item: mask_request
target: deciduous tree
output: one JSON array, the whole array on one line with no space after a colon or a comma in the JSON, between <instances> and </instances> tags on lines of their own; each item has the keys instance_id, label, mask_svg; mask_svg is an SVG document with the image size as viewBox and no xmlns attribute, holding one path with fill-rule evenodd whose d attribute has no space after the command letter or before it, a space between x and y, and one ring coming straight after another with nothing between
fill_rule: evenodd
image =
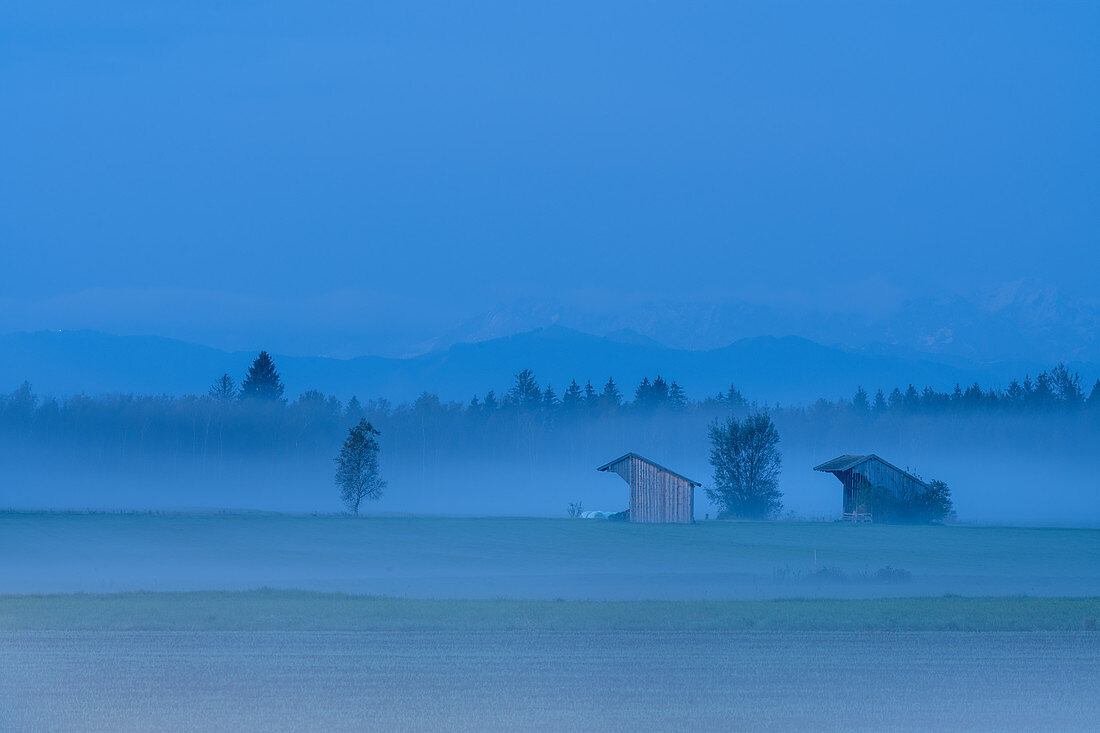
<instances>
[{"instance_id":1,"label":"deciduous tree","mask_svg":"<svg viewBox=\"0 0 1100 733\"><path fill-rule=\"evenodd\" d=\"M365 500L376 500L380 498L386 482L381 479L379 459L380 447L376 439L380 433L364 418L357 425L351 428L340 452L335 461L337 465L335 481L340 490L342 500L349 510L358 516L361 503Z\"/></svg>"}]
</instances>

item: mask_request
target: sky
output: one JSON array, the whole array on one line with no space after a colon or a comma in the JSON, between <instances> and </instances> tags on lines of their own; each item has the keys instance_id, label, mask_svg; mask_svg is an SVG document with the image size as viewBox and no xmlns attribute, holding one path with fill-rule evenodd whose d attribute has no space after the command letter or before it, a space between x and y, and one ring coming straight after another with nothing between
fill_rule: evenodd
<instances>
[{"instance_id":1,"label":"sky","mask_svg":"<svg viewBox=\"0 0 1100 733\"><path fill-rule=\"evenodd\" d=\"M737 299L780 307L874 311L920 296L958 294L1030 277L1072 295L1092 295L1100 265L1100 4L1084 2L518 3L43 2L7 8L0 35L0 331L69 328L174 335L225 347L252 348L256 339L347 328L373 335L363 352L392 352L402 333L424 337L500 304L558 297L580 310L649 298Z\"/></svg>"}]
</instances>

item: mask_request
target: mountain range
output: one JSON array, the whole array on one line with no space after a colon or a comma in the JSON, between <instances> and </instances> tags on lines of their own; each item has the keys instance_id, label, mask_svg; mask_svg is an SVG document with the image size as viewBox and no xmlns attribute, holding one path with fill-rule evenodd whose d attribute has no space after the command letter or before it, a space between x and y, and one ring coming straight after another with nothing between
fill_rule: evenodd
<instances>
[{"instance_id":1,"label":"mountain range","mask_svg":"<svg viewBox=\"0 0 1100 733\"><path fill-rule=\"evenodd\" d=\"M691 397L700 398L736 386L747 398L768 403L809 403L820 397L850 396L859 385L871 392L911 383L945 389L978 381L985 385L1003 386L1010 378L1051 366L1021 360L979 363L956 356L923 353L899 346L857 350L825 345L796 336L744 338L722 348L701 350L673 349L628 329L598 336L559 326L549 326L514 335L455 345L408 358L369 356L346 359L272 354L291 398L310 388L343 397L384 397L395 402L411 400L424 391L436 392L442 399L466 401L491 389L502 395L520 369L531 368L542 384L551 383L559 394L572 378L600 387L612 375L626 396L644 376L660 375L679 382ZM240 381L256 352L230 352L167 338L148 336L120 336L91 331L42 331L0 335L0 391L11 390L27 379L39 394L63 395L108 393L201 394L224 372ZM1090 382L1100 371L1093 363L1071 363Z\"/></svg>"}]
</instances>

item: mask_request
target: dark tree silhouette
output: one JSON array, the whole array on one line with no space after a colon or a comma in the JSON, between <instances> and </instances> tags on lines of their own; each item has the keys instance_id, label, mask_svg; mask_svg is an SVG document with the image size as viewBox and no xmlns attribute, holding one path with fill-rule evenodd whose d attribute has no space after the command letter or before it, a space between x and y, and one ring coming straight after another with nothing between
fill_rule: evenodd
<instances>
[{"instance_id":1,"label":"dark tree silhouette","mask_svg":"<svg viewBox=\"0 0 1100 733\"><path fill-rule=\"evenodd\" d=\"M563 394L562 401L562 406L567 412L574 413L578 412L581 405L583 393L581 388L574 378Z\"/></svg>"},{"instance_id":2,"label":"dark tree silhouette","mask_svg":"<svg viewBox=\"0 0 1100 733\"><path fill-rule=\"evenodd\" d=\"M499 407L498 401L493 390L489 390L486 394L483 403L483 409L485 413L491 413Z\"/></svg>"},{"instance_id":3,"label":"dark tree silhouette","mask_svg":"<svg viewBox=\"0 0 1100 733\"><path fill-rule=\"evenodd\" d=\"M870 409L870 405L867 393L860 385L852 399L852 407L854 411L862 415L867 413Z\"/></svg>"},{"instance_id":4,"label":"dark tree silhouette","mask_svg":"<svg viewBox=\"0 0 1100 733\"><path fill-rule=\"evenodd\" d=\"M538 409L542 403L542 394L537 381L531 369L525 369L515 375L515 381L513 386L507 394L508 401L522 409L534 410Z\"/></svg>"},{"instance_id":5,"label":"dark tree silhouette","mask_svg":"<svg viewBox=\"0 0 1100 733\"><path fill-rule=\"evenodd\" d=\"M273 361L267 351L261 351L250 367L247 375L241 386L240 395L242 399L251 398L257 398L269 400L279 400L283 399L284 387Z\"/></svg>"},{"instance_id":6,"label":"dark tree silhouette","mask_svg":"<svg viewBox=\"0 0 1100 733\"><path fill-rule=\"evenodd\" d=\"M237 389L234 381L228 374L224 374L212 384L208 392L209 396L220 402L228 402L234 399L237 395Z\"/></svg>"},{"instance_id":7,"label":"dark tree silhouette","mask_svg":"<svg viewBox=\"0 0 1100 733\"><path fill-rule=\"evenodd\" d=\"M584 387L584 394L583 401L586 409L590 412L595 411L599 405L599 396L592 385L590 380L586 380L586 383Z\"/></svg>"},{"instance_id":8,"label":"dark tree silhouette","mask_svg":"<svg viewBox=\"0 0 1100 733\"><path fill-rule=\"evenodd\" d=\"M554 412L561 403L559 399L549 383L548 383L541 396L541 407L547 412Z\"/></svg>"},{"instance_id":9,"label":"dark tree silhouette","mask_svg":"<svg viewBox=\"0 0 1100 733\"><path fill-rule=\"evenodd\" d=\"M719 517L736 517L762 519L774 516L782 507L782 495L778 488L778 477L781 467L781 456L778 449L779 435L769 415L765 413L758 413L747 417L742 421L732 417L723 422L716 421L710 426L709 433L712 446L710 460L714 470L712 487L706 487L706 494L720 509Z\"/></svg>"},{"instance_id":10,"label":"dark tree silhouette","mask_svg":"<svg viewBox=\"0 0 1100 733\"><path fill-rule=\"evenodd\" d=\"M600 398L601 406L610 409L615 409L621 406L622 400L622 396L613 378L609 378L603 389Z\"/></svg>"},{"instance_id":11,"label":"dark tree silhouette","mask_svg":"<svg viewBox=\"0 0 1100 733\"><path fill-rule=\"evenodd\" d=\"M380 447L375 437L380 434L368 421L362 418L357 425L351 428L338 456L335 460L337 467L335 482L340 490L342 500L349 510L358 516L361 503L365 500L376 500L380 498L386 482L381 479L379 460Z\"/></svg>"},{"instance_id":12,"label":"dark tree silhouette","mask_svg":"<svg viewBox=\"0 0 1100 733\"><path fill-rule=\"evenodd\" d=\"M682 409L686 407L688 403L688 398L682 387L673 379L668 388L668 402L669 406L675 409Z\"/></svg>"}]
</instances>

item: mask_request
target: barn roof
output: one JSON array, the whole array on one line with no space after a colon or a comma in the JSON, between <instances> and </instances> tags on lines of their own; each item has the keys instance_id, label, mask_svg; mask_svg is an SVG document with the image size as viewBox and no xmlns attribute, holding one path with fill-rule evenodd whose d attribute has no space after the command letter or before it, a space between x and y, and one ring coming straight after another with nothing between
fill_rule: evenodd
<instances>
[{"instance_id":1,"label":"barn roof","mask_svg":"<svg viewBox=\"0 0 1100 733\"><path fill-rule=\"evenodd\" d=\"M702 486L699 482L692 480L653 461L633 452L629 452L597 468L597 471L606 471L611 470L613 466L629 458L634 458L646 463L658 469L687 482L693 486Z\"/></svg>"},{"instance_id":2,"label":"barn roof","mask_svg":"<svg viewBox=\"0 0 1100 733\"><path fill-rule=\"evenodd\" d=\"M873 459L878 461L890 468L927 487L927 483L908 472L886 461L875 454L857 455L845 454L817 466L812 470L833 473L842 472L853 468L869 460Z\"/></svg>"}]
</instances>

